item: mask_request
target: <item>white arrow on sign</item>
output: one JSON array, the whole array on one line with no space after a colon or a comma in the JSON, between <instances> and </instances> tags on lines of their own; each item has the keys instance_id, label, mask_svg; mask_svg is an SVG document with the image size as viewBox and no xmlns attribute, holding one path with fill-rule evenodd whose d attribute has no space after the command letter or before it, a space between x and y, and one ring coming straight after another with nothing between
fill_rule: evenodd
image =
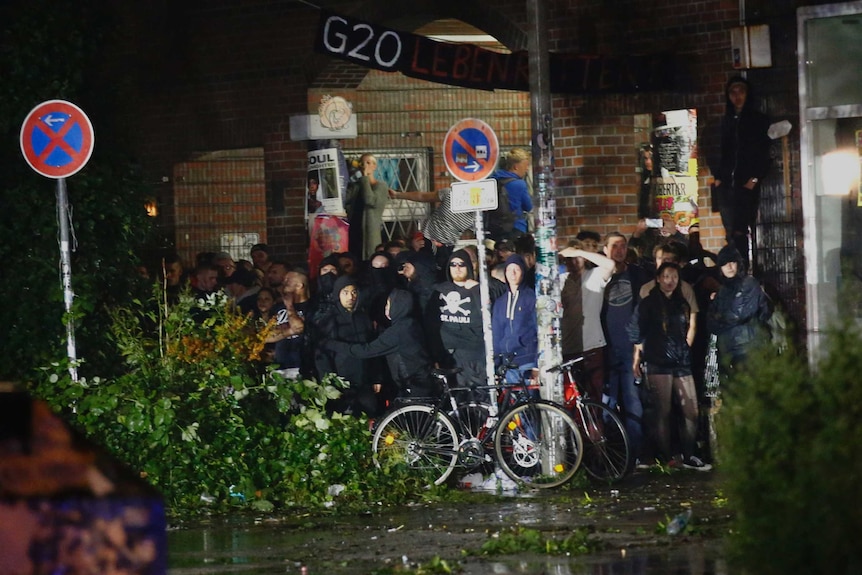
<instances>
[{"instance_id":1,"label":"white arrow on sign","mask_svg":"<svg viewBox=\"0 0 862 575\"><path fill-rule=\"evenodd\" d=\"M464 167L465 170L470 170L468 171L474 172L478 171L481 167L481 166L478 162L474 161L472 163L465 166Z\"/></svg>"},{"instance_id":2,"label":"white arrow on sign","mask_svg":"<svg viewBox=\"0 0 862 575\"><path fill-rule=\"evenodd\" d=\"M56 118L49 114L49 115L45 117L44 122L50 126L52 127L54 123L58 123L56 122L62 123L66 121L66 118L62 117L58 117Z\"/></svg>"}]
</instances>

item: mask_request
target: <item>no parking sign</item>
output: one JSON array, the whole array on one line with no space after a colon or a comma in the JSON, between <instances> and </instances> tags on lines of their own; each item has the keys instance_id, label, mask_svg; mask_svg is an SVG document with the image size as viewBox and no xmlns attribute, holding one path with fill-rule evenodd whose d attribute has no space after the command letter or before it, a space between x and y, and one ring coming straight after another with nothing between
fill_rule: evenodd
<instances>
[{"instance_id":1,"label":"no parking sign","mask_svg":"<svg viewBox=\"0 0 862 575\"><path fill-rule=\"evenodd\" d=\"M499 146L497 137L493 129L486 122L476 119L463 119L451 127L444 139L444 158L447 169L453 177L461 181L473 182L487 178L495 170L499 154Z\"/></svg>"},{"instance_id":2,"label":"no parking sign","mask_svg":"<svg viewBox=\"0 0 862 575\"><path fill-rule=\"evenodd\" d=\"M94 147L94 131L90 120L78 106L64 100L49 100L34 107L24 120L20 135L20 147L25 159L32 169L43 176L57 180L57 192L61 269L66 315L64 322L67 328L67 353L69 360L69 371L73 381L78 381L74 325L71 315L74 297L71 280L70 233L70 214L66 190L65 178L79 172L89 160Z\"/></svg>"},{"instance_id":3,"label":"no parking sign","mask_svg":"<svg viewBox=\"0 0 862 575\"><path fill-rule=\"evenodd\" d=\"M92 125L88 117L78 106L64 100L50 100L37 105L27 116L22 126L20 137L20 146L25 159L32 169L44 176L55 179L65 178L78 172L88 161L92 153L94 144L94 134Z\"/></svg>"}]
</instances>

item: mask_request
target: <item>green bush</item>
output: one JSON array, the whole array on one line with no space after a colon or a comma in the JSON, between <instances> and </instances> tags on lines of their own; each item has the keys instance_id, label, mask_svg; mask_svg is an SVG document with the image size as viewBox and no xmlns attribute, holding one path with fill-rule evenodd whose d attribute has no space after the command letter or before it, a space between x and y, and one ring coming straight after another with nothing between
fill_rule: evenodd
<instances>
[{"instance_id":1,"label":"green bush","mask_svg":"<svg viewBox=\"0 0 862 575\"><path fill-rule=\"evenodd\" d=\"M154 298L115 311L113 318L113 336L127 363L124 374L115 378L84 377L73 383L64 365L56 363L42 370L45 376L31 386L34 392L66 415L72 423L161 490L170 508L177 513L247 504L261 510L291 507L314 508L334 504L366 504L377 501L400 502L423 491L419 485L397 470L377 471L371 458L368 419L326 414L326 401L338 397L346 384L332 374L320 381L290 380L265 369L256 361L270 327L256 326L215 298L204 304L194 321L196 303L186 295L168 310Z\"/></svg>"},{"instance_id":2,"label":"green bush","mask_svg":"<svg viewBox=\"0 0 862 575\"><path fill-rule=\"evenodd\" d=\"M718 416L719 460L729 505L736 514L729 548L735 559L751 573L766 574L805 573L849 574L862 572L862 559L856 539L862 524L862 494L858 482L862 475L862 389L859 379L862 368L862 340L857 329L846 326L831 332L823 347L822 358L814 371L808 368L803 354L792 350L779 356L762 349L728 384L722 386L723 405Z\"/></svg>"}]
</instances>

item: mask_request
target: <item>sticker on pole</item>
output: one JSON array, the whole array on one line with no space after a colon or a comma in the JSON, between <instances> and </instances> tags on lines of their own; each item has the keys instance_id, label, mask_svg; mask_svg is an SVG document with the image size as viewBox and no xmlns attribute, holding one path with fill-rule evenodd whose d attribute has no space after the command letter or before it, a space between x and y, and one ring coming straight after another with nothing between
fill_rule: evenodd
<instances>
[{"instance_id":1,"label":"sticker on pole","mask_svg":"<svg viewBox=\"0 0 862 575\"><path fill-rule=\"evenodd\" d=\"M499 148L497 136L491 127L486 123L477 119L463 119L452 126L444 139L444 158L447 169L454 178L466 182L473 182L485 179L495 170L499 154Z\"/></svg>"},{"instance_id":2,"label":"sticker on pole","mask_svg":"<svg viewBox=\"0 0 862 575\"><path fill-rule=\"evenodd\" d=\"M61 100L50 100L37 105L27 116L22 126L20 137L20 146L25 159L32 169L44 176L56 179L68 177L80 171L88 161L93 151L94 135L92 124L84 112L74 104Z\"/></svg>"},{"instance_id":3,"label":"sticker on pole","mask_svg":"<svg viewBox=\"0 0 862 575\"><path fill-rule=\"evenodd\" d=\"M456 182L451 184L450 199L450 208L453 213L457 213L492 210L496 209L498 204L497 183L496 179L487 179L474 182Z\"/></svg>"}]
</instances>

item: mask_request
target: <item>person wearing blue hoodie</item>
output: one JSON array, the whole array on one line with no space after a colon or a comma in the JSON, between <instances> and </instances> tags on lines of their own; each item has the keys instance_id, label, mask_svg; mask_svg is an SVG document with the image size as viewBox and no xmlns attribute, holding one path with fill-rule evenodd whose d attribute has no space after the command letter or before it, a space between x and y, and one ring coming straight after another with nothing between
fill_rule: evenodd
<instances>
[{"instance_id":1,"label":"person wearing blue hoodie","mask_svg":"<svg viewBox=\"0 0 862 575\"><path fill-rule=\"evenodd\" d=\"M505 275L508 291L496 299L492 311L493 346L498 365L505 359L519 368L506 371L506 382L517 383L525 372L529 372L537 367L538 337L535 291L524 282L527 271L526 264L521 255L513 254L505 261Z\"/></svg>"}]
</instances>

